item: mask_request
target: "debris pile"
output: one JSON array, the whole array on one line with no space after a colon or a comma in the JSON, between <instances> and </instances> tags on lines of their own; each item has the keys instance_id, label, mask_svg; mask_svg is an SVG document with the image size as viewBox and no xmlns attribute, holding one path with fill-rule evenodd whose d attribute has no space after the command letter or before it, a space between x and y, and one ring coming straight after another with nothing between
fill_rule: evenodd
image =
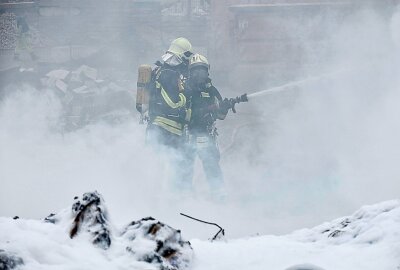
<instances>
[{"instance_id":1,"label":"debris pile","mask_svg":"<svg viewBox=\"0 0 400 270\"><path fill-rule=\"evenodd\" d=\"M16 14L7 12L0 15L0 49L6 50L10 50L15 48L17 43L17 25Z\"/></svg>"},{"instance_id":2,"label":"debris pile","mask_svg":"<svg viewBox=\"0 0 400 270\"><path fill-rule=\"evenodd\" d=\"M45 222L55 224L55 225L66 224L69 228L69 237L72 239L81 233L89 233L93 244L105 250L109 248L111 244L111 237L110 228L107 211L104 204L104 200L98 192L89 192L80 197L76 196L74 199L75 201L72 206L71 210L61 212L57 214L52 213L44 219Z\"/></svg>"},{"instance_id":3,"label":"debris pile","mask_svg":"<svg viewBox=\"0 0 400 270\"><path fill-rule=\"evenodd\" d=\"M96 192L91 193L85 193L82 198L75 197L76 202L72 205L72 212L74 216L73 226L70 231L70 238L72 238L78 234L80 230L84 230L88 232L92 235L92 243L104 249L108 249L111 244L110 232L108 222L106 210L104 206L104 201L101 196L101 195Z\"/></svg>"},{"instance_id":4,"label":"debris pile","mask_svg":"<svg viewBox=\"0 0 400 270\"><path fill-rule=\"evenodd\" d=\"M41 79L41 83L44 87L54 89L62 101L64 109L65 128L68 130L73 130L99 120L114 121L126 116L130 116L134 111L135 106L132 94L125 88L110 80L104 79L100 79L97 70L86 65L82 65L77 69L73 71L62 69L50 71L45 77Z\"/></svg>"},{"instance_id":5,"label":"debris pile","mask_svg":"<svg viewBox=\"0 0 400 270\"><path fill-rule=\"evenodd\" d=\"M129 243L127 250L138 260L158 265L159 269L165 270L178 269L184 269L190 266L189 265L192 257L192 249L190 244L191 243L182 239L180 230L177 230L151 217L149 217L130 223L127 227L122 235Z\"/></svg>"},{"instance_id":6,"label":"debris pile","mask_svg":"<svg viewBox=\"0 0 400 270\"><path fill-rule=\"evenodd\" d=\"M109 250L112 244L118 249L122 247L124 251L118 251L118 253L123 252L134 261L150 264L160 270L174 270L187 269L192 261L193 251L189 242L182 239L181 232L151 217L144 218L138 221L133 221L120 232L115 232L109 221L107 211L102 196L97 192L89 192L80 197L75 197L71 210L65 210L57 214L51 214L43 220L46 222L58 226L66 226L69 230L69 238L75 241L80 234L85 235L80 239L87 239L88 233L92 242L95 246L105 250Z\"/></svg>"}]
</instances>

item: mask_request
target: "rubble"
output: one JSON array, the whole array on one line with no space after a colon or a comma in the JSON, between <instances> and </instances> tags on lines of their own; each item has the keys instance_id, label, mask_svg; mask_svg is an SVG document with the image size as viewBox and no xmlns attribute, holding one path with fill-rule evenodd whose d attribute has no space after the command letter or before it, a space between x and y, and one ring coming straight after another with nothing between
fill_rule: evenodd
<instances>
[{"instance_id":1,"label":"rubble","mask_svg":"<svg viewBox=\"0 0 400 270\"><path fill-rule=\"evenodd\" d=\"M78 68L71 71L64 69L59 69L48 72L41 80L41 84L47 88L54 89L59 97L61 98L64 109L64 125L66 131L71 131L91 123L99 120L114 121L122 117L130 116L134 111L135 106L132 94L128 90L117 83L108 79L99 78L99 73L97 69L83 65Z\"/></svg>"},{"instance_id":2,"label":"rubble","mask_svg":"<svg viewBox=\"0 0 400 270\"><path fill-rule=\"evenodd\" d=\"M50 88L54 87L63 92L64 93L66 93L68 87L66 83L63 80L67 77L70 72L66 70L54 70L48 73L47 73L45 77L41 79L41 82L43 86Z\"/></svg>"},{"instance_id":3,"label":"rubble","mask_svg":"<svg viewBox=\"0 0 400 270\"><path fill-rule=\"evenodd\" d=\"M160 270L183 270L188 268L193 258L193 250L189 241L185 241L181 235L181 231L173 228L151 217L144 218L140 220L129 223L122 231L115 231L115 227L110 224L107 211L102 196L96 191L83 194L83 196L74 198L74 202L71 208L56 214L52 213L43 221L58 226L66 226L71 229L69 231L69 236L73 241L82 234L87 235L80 239L86 239L88 233L92 242L95 246L105 250L115 251L116 248L122 248L121 252L125 252L128 258L139 262L148 263ZM114 249L110 249L113 244Z\"/></svg>"},{"instance_id":4,"label":"rubble","mask_svg":"<svg viewBox=\"0 0 400 270\"><path fill-rule=\"evenodd\" d=\"M175 229L151 217L147 217L129 224L122 235L129 243L126 249L139 261L143 261L157 265L160 270L165 270L186 269L190 263L193 255L193 251L189 242L182 239L180 230Z\"/></svg>"}]
</instances>

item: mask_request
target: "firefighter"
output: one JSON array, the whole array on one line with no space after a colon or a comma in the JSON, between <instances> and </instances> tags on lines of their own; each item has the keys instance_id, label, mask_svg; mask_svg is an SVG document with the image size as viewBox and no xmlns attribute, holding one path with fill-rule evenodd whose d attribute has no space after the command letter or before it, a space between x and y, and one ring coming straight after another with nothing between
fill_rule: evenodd
<instances>
[{"instance_id":1,"label":"firefighter","mask_svg":"<svg viewBox=\"0 0 400 270\"><path fill-rule=\"evenodd\" d=\"M217 130L215 124L217 119L221 120L225 119L229 109L232 108L228 98L223 100L218 90L213 86L209 77L209 64L207 58L199 54L196 54L191 57L189 64L189 77L185 84L185 91L188 101L188 105L191 109L191 118L188 126L189 134L189 141L185 153L185 165L183 166L186 172L186 180L191 184L193 176L194 162L197 155L200 158L208 181L212 196L217 199L225 197L223 185L223 174L219 164L220 158L220 154L217 141Z\"/></svg>"},{"instance_id":2,"label":"firefighter","mask_svg":"<svg viewBox=\"0 0 400 270\"><path fill-rule=\"evenodd\" d=\"M162 62L157 61L157 67L153 72L152 89L150 89L147 136L147 141L179 150L183 144L184 127L190 116L190 112L188 112L186 103L187 99L183 92L183 81L187 73L189 58L192 54L192 45L187 39L182 37L173 40L168 50L162 57Z\"/></svg>"},{"instance_id":3,"label":"firefighter","mask_svg":"<svg viewBox=\"0 0 400 270\"><path fill-rule=\"evenodd\" d=\"M187 74L189 59L192 54L192 47L190 42L186 39L181 37L174 40L167 51L162 57L162 61L156 63L157 67L152 72L149 90L148 119L146 142L154 147L157 152L167 157L168 167L167 178L171 191L179 195L185 187L185 182L182 181L182 174L181 165L184 161L185 129L190 118L190 109L187 108L187 99L183 92L184 91L183 82Z\"/></svg>"}]
</instances>

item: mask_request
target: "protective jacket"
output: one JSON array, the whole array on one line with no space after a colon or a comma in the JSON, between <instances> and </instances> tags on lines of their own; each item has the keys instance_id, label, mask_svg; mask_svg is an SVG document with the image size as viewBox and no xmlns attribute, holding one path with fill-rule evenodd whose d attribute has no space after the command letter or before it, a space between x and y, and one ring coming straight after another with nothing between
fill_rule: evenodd
<instances>
[{"instance_id":1,"label":"protective jacket","mask_svg":"<svg viewBox=\"0 0 400 270\"><path fill-rule=\"evenodd\" d=\"M204 85L202 86L194 86L190 84L190 82L186 85L186 89L185 94L190 95L187 100L189 100L188 105L191 109L191 118L189 124L189 129L191 134L211 134L214 129L214 124L217 119L224 120L228 112L228 108L224 107L223 101L221 95L217 89L211 84L211 80Z\"/></svg>"},{"instance_id":2,"label":"protective jacket","mask_svg":"<svg viewBox=\"0 0 400 270\"><path fill-rule=\"evenodd\" d=\"M186 147L184 161L181 166L183 176L181 186L187 189L191 188L196 155L200 158L213 195L217 197L221 195L223 187L223 176L222 171L219 165L220 158L220 154L216 138L217 134L215 126L216 119L224 119L228 111L224 104L221 96L217 89L212 85L210 80L205 84L197 87L192 85L190 79L185 87L185 94L187 95L188 105L191 109L191 118L188 126L189 134L189 141Z\"/></svg>"},{"instance_id":3,"label":"protective jacket","mask_svg":"<svg viewBox=\"0 0 400 270\"><path fill-rule=\"evenodd\" d=\"M164 64L153 70L152 88L150 92L149 111L149 126L156 126L163 129L163 134L169 135L182 136L184 124L188 119L189 115L187 112L187 100L183 92L183 87L182 76L179 67L174 67Z\"/></svg>"}]
</instances>

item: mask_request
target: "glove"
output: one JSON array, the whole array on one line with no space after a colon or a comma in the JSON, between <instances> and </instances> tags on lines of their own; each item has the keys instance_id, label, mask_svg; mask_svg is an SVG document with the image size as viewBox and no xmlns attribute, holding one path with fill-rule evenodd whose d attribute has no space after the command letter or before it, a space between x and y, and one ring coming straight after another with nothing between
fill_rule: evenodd
<instances>
[{"instance_id":1,"label":"glove","mask_svg":"<svg viewBox=\"0 0 400 270\"><path fill-rule=\"evenodd\" d=\"M220 107L221 112L225 114L228 113L229 109L232 108L232 104L230 100L226 98L221 102Z\"/></svg>"}]
</instances>

